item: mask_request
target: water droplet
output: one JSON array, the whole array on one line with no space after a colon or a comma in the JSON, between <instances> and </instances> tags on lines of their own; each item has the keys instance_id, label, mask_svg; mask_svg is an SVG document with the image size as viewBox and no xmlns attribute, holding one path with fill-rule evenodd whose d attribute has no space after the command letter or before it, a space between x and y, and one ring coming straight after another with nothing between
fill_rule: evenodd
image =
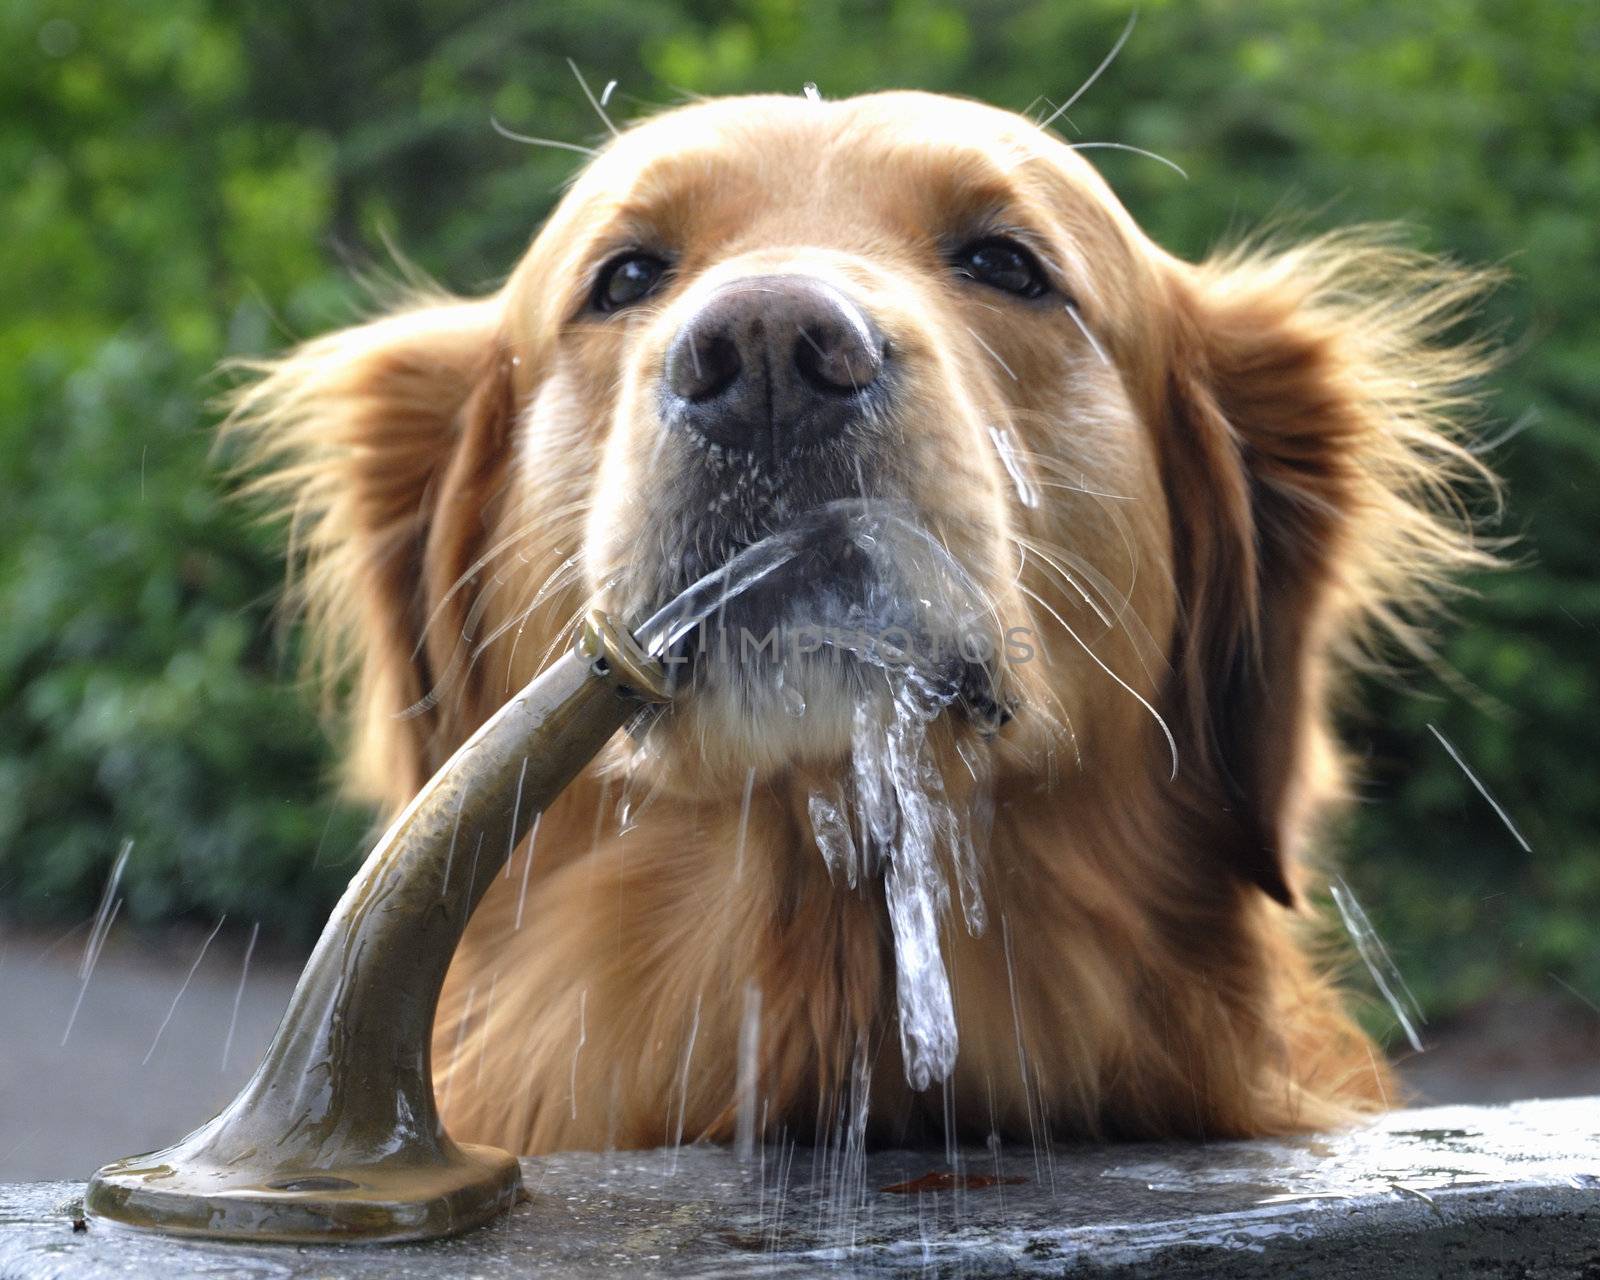
<instances>
[{"instance_id":1,"label":"water droplet","mask_svg":"<svg viewBox=\"0 0 1600 1280\"><path fill-rule=\"evenodd\" d=\"M1036 509L1039 505L1039 495L1021 462L1021 452L1014 437L1009 428L990 426L989 433L1004 466L1014 485L1019 502L1026 507Z\"/></svg>"},{"instance_id":2,"label":"water droplet","mask_svg":"<svg viewBox=\"0 0 1600 1280\"><path fill-rule=\"evenodd\" d=\"M754 1154L756 1131L756 1109L759 1086L759 1069L762 991L754 981L745 984L739 1041L736 1087L736 1122L735 1149L740 1162L748 1162Z\"/></svg>"},{"instance_id":3,"label":"water droplet","mask_svg":"<svg viewBox=\"0 0 1600 1280\"><path fill-rule=\"evenodd\" d=\"M748 837L750 810L756 771L753 766L748 769L743 792L737 836L735 867L735 879L741 879L746 846Z\"/></svg>"},{"instance_id":4,"label":"water droplet","mask_svg":"<svg viewBox=\"0 0 1600 1280\"><path fill-rule=\"evenodd\" d=\"M837 796L830 797L813 793L808 799L808 810L814 839L828 869L830 878L836 880L842 876L851 888L856 886L858 869L858 854L849 821L844 815L842 799Z\"/></svg>"},{"instance_id":5,"label":"water droplet","mask_svg":"<svg viewBox=\"0 0 1600 1280\"><path fill-rule=\"evenodd\" d=\"M1340 879L1329 885L1329 891L1347 932L1380 992L1388 1003L1413 1049L1420 1054L1425 1050L1416 1029L1416 1023L1423 1021L1420 1008L1365 912L1344 881Z\"/></svg>"}]
</instances>

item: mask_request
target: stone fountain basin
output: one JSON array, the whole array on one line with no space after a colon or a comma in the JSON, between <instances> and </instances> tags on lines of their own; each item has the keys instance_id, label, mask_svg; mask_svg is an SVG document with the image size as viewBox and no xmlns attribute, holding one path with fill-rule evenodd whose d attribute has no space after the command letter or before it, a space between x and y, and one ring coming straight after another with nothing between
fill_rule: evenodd
<instances>
[{"instance_id":1,"label":"stone fountain basin","mask_svg":"<svg viewBox=\"0 0 1600 1280\"><path fill-rule=\"evenodd\" d=\"M771 1146L747 1165L723 1148L564 1154L522 1162L529 1198L496 1224L455 1239L422 1245L330 1246L226 1244L169 1237L81 1218L80 1184L0 1185L0 1279L233 1276L364 1280L368 1277L678 1276L723 1277L910 1274L948 1276L1384 1277L1515 1276L1542 1279L1600 1276L1600 1098L1398 1111L1352 1131L1291 1140L963 1150L955 1177L942 1152L876 1152L852 1167L833 1151Z\"/></svg>"}]
</instances>

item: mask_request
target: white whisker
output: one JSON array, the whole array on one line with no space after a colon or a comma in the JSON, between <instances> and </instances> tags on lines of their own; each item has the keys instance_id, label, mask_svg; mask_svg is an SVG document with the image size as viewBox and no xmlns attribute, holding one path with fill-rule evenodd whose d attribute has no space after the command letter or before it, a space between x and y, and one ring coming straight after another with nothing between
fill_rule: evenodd
<instances>
[{"instance_id":1,"label":"white whisker","mask_svg":"<svg viewBox=\"0 0 1600 1280\"><path fill-rule=\"evenodd\" d=\"M1175 738L1166 721L1149 701L1113 670L1088 646L1071 626L1053 607L1028 588L1022 588L1029 595L1055 619L1093 662L1142 705L1154 719L1166 738L1171 758L1171 770L1168 781L1175 781L1179 765L1178 750Z\"/></svg>"},{"instance_id":2,"label":"white whisker","mask_svg":"<svg viewBox=\"0 0 1600 1280\"><path fill-rule=\"evenodd\" d=\"M1091 74L1069 98L1039 125L1040 130L1047 128L1067 111L1080 99L1114 61L1130 36L1137 21L1139 11L1135 10L1111 50Z\"/></svg>"},{"instance_id":3,"label":"white whisker","mask_svg":"<svg viewBox=\"0 0 1600 1280\"><path fill-rule=\"evenodd\" d=\"M1089 488L1085 485L1075 485L1060 481L1040 480L1035 483L1043 487L1078 493L1093 497L1131 502L1137 500L1135 496L1118 494Z\"/></svg>"},{"instance_id":4,"label":"white whisker","mask_svg":"<svg viewBox=\"0 0 1600 1280\"><path fill-rule=\"evenodd\" d=\"M1108 629L1115 627L1115 621L1088 592L1087 588L1069 572L1045 553L1031 546L1029 541L1017 535L1012 536L1025 560L1031 548L1036 557L1079 595L1082 600Z\"/></svg>"},{"instance_id":5,"label":"white whisker","mask_svg":"<svg viewBox=\"0 0 1600 1280\"><path fill-rule=\"evenodd\" d=\"M565 59L578 82L583 93L612 136L620 136L620 132L604 110L603 102L594 95L582 73L573 59L569 58ZM610 92L609 85L606 92Z\"/></svg>"},{"instance_id":6,"label":"white whisker","mask_svg":"<svg viewBox=\"0 0 1600 1280\"><path fill-rule=\"evenodd\" d=\"M1166 655L1132 605L1131 594L1137 579L1137 572L1124 590L1120 589L1083 557L1058 544L1045 544L1024 535L1012 534L1012 539L1023 550L1030 550L1055 572L1067 578L1071 585L1081 593L1084 588L1075 575L1080 575L1097 593L1101 601L1112 610L1116 620L1134 644L1136 655L1153 686L1159 683L1151 666L1170 669ZM1109 626L1113 624L1096 606L1096 611Z\"/></svg>"},{"instance_id":7,"label":"white whisker","mask_svg":"<svg viewBox=\"0 0 1600 1280\"><path fill-rule=\"evenodd\" d=\"M545 522L543 514L532 518L517 530L499 539L467 567L443 595L420 630L411 658L415 660L424 645L428 633L446 607L459 591L497 556L539 530Z\"/></svg>"},{"instance_id":8,"label":"white whisker","mask_svg":"<svg viewBox=\"0 0 1600 1280\"><path fill-rule=\"evenodd\" d=\"M502 125L497 118L491 116L490 121L495 132L509 140L528 145L563 150L593 157L599 153L594 149L578 144L518 133Z\"/></svg>"},{"instance_id":9,"label":"white whisker","mask_svg":"<svg viewBox=\"0 0 1600 1280\"><path fill-rule=\"evenodd\" d=\"M1086 324L1075 305L1069 302L1064 307L1066 313L1070 316L1101 361L1108 366L1112 363L1104 349Z\"/></svg>"},{"instance_id":10,"label":"white whisker","mask_svg":"<svg viewBox=\"0 0 1600 1280\"><path fill-rule=\"evenodd\" d=\"M964 326L973 338L995 361L1013 381L1019 380L1018 376L1005 360L974 330L969 326Z\"/></svg>"},{"instance_id":11,"label":"white whisker","mask_svg":"<svg viewBox=\"0 0 1600 1280\"><path fill-rule=\"evenodd\" d=\"M1188 173L1179 165L1166 157L1152 151L1128 144L1105 141L1091 141L1069 144L1070 150L1105 149L1118 150L1140 155L1158 162L1172 169L1185 179L1189 179Z\"/></svg>"}]
</instances>

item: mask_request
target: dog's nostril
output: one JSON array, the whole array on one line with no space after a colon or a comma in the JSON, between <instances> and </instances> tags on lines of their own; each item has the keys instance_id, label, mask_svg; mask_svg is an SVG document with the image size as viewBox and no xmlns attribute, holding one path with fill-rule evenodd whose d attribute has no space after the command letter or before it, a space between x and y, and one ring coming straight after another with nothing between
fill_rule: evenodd
<instances>
[{"instance_id":1,"label":"dog's nostril","mask_svg":"<svg viewBox=\"0 0 1600 1280\"><path fill-rule=\"evenodd\" d=\"M716 290L690 315L672 341L662 371L663 425L683 428L693 441L761 454L788 452L825 441L859 420L882 399L887 344L871 320L848 296L822 281L796 275L743 277Z\"/></svg>"},{"instance_id":2,"label":"dog's nostril","mask_svg":"<svg viewBox=\"0 0 1600 1280\"><path fill-rule=\"evenodd\" d=\"M668 380L673 392L691 402L698 402L713 398L729 387L738 378L742 365L738 349L735 343L723 335L698 333L691 331L676 346L669 359Z\"/></svg>"},{"instance_id":3,"label":"dog's nostril","mask_svg":"<svg viewBox=\"0 0 1600 1280\"><path fill-rule=\"evenodd\" d=\"M882 354L869 332L856 332L848 323L835 326L802 326L794 350L794 361L800 377L813 388L827 392L847 395L859 393L875 381L882 367Z\"/></svg>"}]
</instances>

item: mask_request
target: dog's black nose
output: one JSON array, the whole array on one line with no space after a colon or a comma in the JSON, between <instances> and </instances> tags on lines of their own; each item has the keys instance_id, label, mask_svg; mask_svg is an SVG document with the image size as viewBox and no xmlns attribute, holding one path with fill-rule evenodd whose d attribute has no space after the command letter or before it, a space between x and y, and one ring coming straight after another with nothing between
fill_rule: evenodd
<instances>
[{"instance_id":1,"label":"dog's black nose","mask_svg":"<svg viewBox=\"0 0 1600 1280\"><path fill-rule=\"evenodd\" d=\"M872 397L880 394L887 349L883 338L866 314L839 290L819 280L799 275L772 275L741 279L716 291L675 337L667 354L665 376L666 421L728 448L775 454L790 452L835 436L858 419Z\"/></svg>"}]
</instances>

